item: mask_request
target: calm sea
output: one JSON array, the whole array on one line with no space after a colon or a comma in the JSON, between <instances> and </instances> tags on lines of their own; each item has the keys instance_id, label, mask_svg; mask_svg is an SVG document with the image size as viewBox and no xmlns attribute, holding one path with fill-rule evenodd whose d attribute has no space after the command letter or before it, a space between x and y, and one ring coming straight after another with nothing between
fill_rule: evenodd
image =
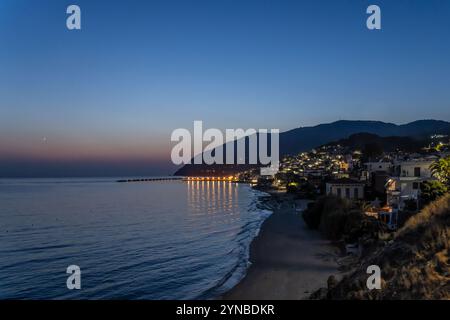
<instances>
[{"instance_id":1,"label":"calm sea","mask_svg":"<svg viewBox=\"0 0 450 320\"><path fill-rule=\"evenodd\" d=\"M257 233L262 222L271 212L261 207L259 199L263 194L245 185L226 182L194 182L172 181L128 183L118 183L113 179L4 179L0 180L0 299L184 299L215 298L236 284L243 276L248 265L249 244ZM66 284L67 276L66 270L69 265L78 265L81 269L81 290L68 290Z\"/></svg>"}]
</instances>

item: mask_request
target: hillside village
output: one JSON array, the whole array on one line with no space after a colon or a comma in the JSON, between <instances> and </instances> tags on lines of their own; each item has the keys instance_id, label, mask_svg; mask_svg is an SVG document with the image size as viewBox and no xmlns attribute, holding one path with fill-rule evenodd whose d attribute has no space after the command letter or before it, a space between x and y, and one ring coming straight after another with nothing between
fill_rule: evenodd
<instances>
[{"instance_id":1,"label":"hillside village","mask_svg":"<svg viewBox=\"0 0 450 320\"><path fill-rule=\"evenodd\" d=\"M361 204L366 215L374 217L385 223L389 229L394 230L400 227L408 217L417 212L425 205L445 191L445 185L441 183L432 169L434 164L450 155L450 140L448 135L431 135L429 144L416 152L408 152L398 149L394 151L385 151L373 145L366 145L358 149L334 143L325 145L307 152L303 152L293 156L286 156L281 160L279 172L274 176L259 176L258 170L249 170L239 175L237 180L251 182L258 189L284 191L295 195L300 198L313 199L326 195L346 199Z\"/></svg>"}]
</instances>

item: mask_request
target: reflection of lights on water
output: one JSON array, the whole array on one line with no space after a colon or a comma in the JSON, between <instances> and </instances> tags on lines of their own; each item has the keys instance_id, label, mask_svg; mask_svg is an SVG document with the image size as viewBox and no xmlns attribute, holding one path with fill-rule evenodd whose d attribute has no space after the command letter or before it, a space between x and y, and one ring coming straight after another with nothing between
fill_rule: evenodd
<instances>
[{"instance_id":1,"label":"reflection of lights on water","mask_svg":"<svg viewBox=\"0 0 450 320\"><path fill-rule=\"evenodd\" d=\"M203 180L194 178L190 180L187 180L187 190L188 194L187 198L189 207L194 214L206 214L214 211L214 208L219 208L227 211L231 213L238 195L237 186L238 185L227 179L223 180Z\"/></svg>"},{"instance_id":2,"label":"reflection of lights on water","mask_svg":"<svg viewBox=\"0 0 450 320\"><path fill-rule=\"evenodd\" d=\"M229 176L225 177L187 177L183 178L183 180L188 181L238 181L238 178L234 176Z\"/></svg>"}]
</instances>

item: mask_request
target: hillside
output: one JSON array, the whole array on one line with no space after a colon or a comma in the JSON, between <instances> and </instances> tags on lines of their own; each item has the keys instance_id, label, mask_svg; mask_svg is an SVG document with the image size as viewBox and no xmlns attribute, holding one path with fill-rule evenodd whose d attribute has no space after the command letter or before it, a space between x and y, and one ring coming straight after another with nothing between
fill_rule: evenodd
<instances>
[{"instance_id":1,"label":"hillside","mask_svg":"<svg viewBox=\"0 0 450 320\"><path fill-rule=\"evenodd\" d=\"M336 122L309 127L303 127L280 133L280 155L296 154L335 141L347 138L353 134L362 133L373 134L382 137L391 137L395 136L400 137L423 138L432 134L450 134L450 123L445 121L433 120L421 120L402 125L398 125L379 121L356 121L342 120ZM178 170L174 175L216 175L229 174L241 171L246 169L250 166L222 165L191 165L187 164ZM233 143L227 143L225 147L233 147Z\"/></svg>"},{"instance_id":2,"label":"hillside","mask_svg":"<svg viewBox=\"0 0 450 320\"><path fill-rule=\"evenodd\" d=\"M450 194L447 195L429 205L416 215L409 219L406 223L395 235L393 241L369 254L362 260L357 269L337 283L329 280L329 288L325 295L322 290L321 296L330 299L450 299ZM365 286L368 276L366 272L368 265L378 265L381 269L381 290L370 290Z\"/></svg>"},{"instance_id":3,"label":"hillside","mask_svg":"<svg viewBox=\"0 0 450 320\"><path fill-rule=\"evenodd\" d=\"M347 138L343 139L327 144L328 145L339 145L347 148L350 150L356 150L354 149L364 150L368 146L375 146L379 149L385 152L393 152L399 150L407 152L418 152L423 147L427 145L428 140L417 137L403 137L397 136L381 137L375 134L365 133L359 133L351 135Z\"/></svg>"}]
</instances>

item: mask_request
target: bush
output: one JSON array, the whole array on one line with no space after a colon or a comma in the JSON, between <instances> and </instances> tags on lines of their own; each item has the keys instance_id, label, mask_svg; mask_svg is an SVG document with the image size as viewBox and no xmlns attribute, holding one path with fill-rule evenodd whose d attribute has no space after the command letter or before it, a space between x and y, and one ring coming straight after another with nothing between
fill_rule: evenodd
<instances>
[{"instance_id":1,"label":"bush","mask_svg":"<svg viewBox=\"0 0 450 320\"><path fill-rule=\"evenodd\" d=\"M338 239L341 237L347 221L348 212L352 204L347 200L332 196L323 196L307 208L303 213L303 217L309 228L320 230L328 239Z\"/></svg>"},{"instance_id":2,"label":"bush","mask_svg":"<svg viewBox=\"0 0 450 320\"><path fill-rule=\"evenodd\" d=\"M319 229L327 238L332 240L336 240L340 239L344 232L345 228L348 218L348 212L342 208L337 209L332 211L326 211L322 214Z\"/></svg>"},{"instance_id":3,"label":"bush","mask_svg":"<svg viewBox=\"0 0 450 320\"><path fill-rule=\"evenodd\" d=\"M320 201L324 198L319 198L316 202L310 203L309 202L307 209L303 211L302 215L305 222L309 228L314 229L318 229L320 224L322 212L323 211L324 201Z\"/></svg>"},{"instance_id":4,"label":"bush","mask_svg":"<svg viewBox=\"0 0 450 320\"><path fill-rule=\"evenodd\" d=\"M289 183L286 187L286 191L289 193L297 193L299 191L298 184L299 183Z\"/></svg>"},{"instance_id":5,"label":"bush","mask_svg":"<svg viewBox=\"0 0 450 320\"><path fill-rule=\"evenodd\" d=\"M448 190L447 188L442 182L433 180L431 181L427 181L422 183L421 186L421 200L423 205L425 205L433 201L434 201L445 194Z\"/></svg>"},{"instance_id":6,"label":"bush","mask_svg":"<svg viewBox=\"0 0 450 320\"><path fill-rule=\"evenodd\" d=\"M309 228L318 230L330 240L336 240L343 239L348 243L353 243L357 241L362 237L376 239L378 239L379 233L386 232L386 228L375 218L364 215L361 208L361 204L351 202L345 199L338 198L333 196L325 196L320 198L314 203L309 205L307 209L303 212L303 217Z\"/></svg>"}]
</instances>

